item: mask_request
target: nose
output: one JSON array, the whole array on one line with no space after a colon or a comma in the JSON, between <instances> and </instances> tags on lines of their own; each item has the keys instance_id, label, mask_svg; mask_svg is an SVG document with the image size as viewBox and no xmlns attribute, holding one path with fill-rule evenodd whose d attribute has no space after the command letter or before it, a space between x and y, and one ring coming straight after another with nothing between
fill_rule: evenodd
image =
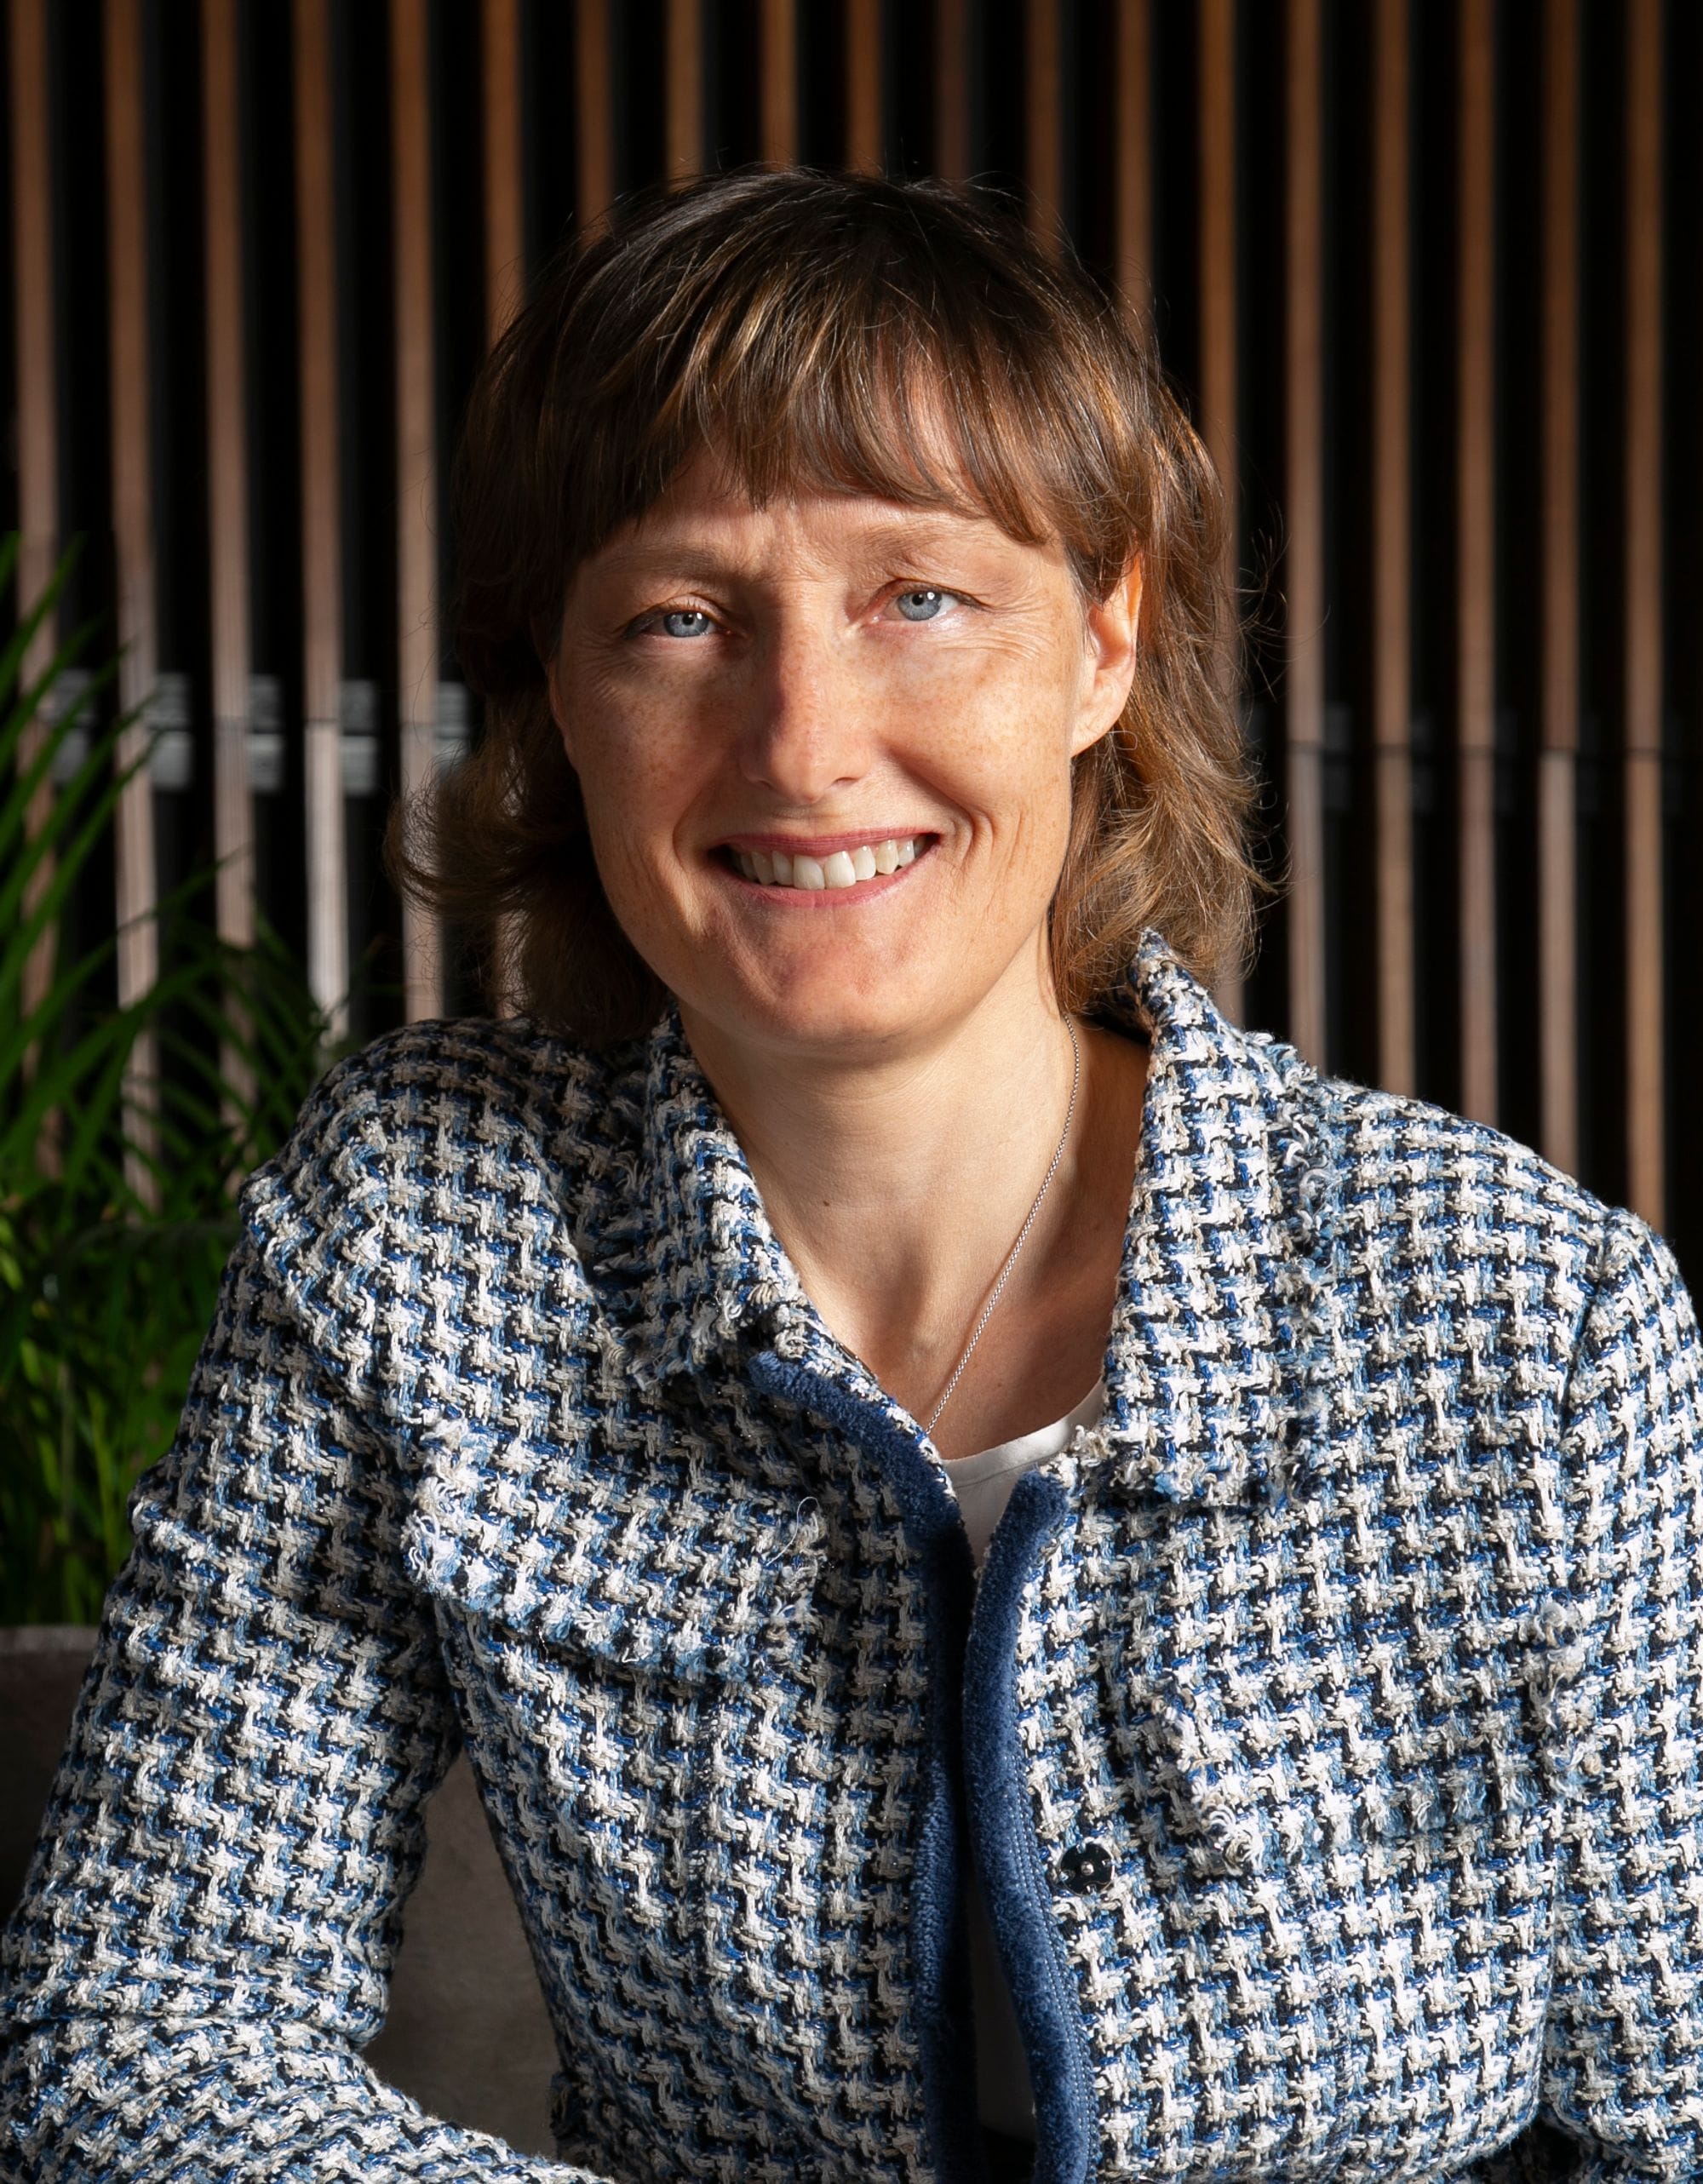
<instances>
[{"instance_id":1,"label":"nose","mask_svg":"<svg viewBox=\"0 0 1703 2184\"><path fill-rule=\"evenodd\" d=\"M849 645L836 642L833 633L800 616L777 619L759 651L747 699L739 747L745 777L788 805L811 805L862 777L870 765L870 692L859 689Z\"/></svg>"}]
</instances>

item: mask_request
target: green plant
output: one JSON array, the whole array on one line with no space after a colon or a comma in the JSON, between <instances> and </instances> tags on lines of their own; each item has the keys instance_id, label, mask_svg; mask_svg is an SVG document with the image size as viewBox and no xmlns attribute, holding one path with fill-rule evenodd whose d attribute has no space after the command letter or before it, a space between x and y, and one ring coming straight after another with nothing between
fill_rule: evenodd
<instances>
[{"instance_id":1,"label":"green plant","mask_svg":"<svg viewBox=\"0 0 1703 2184\"><path fill-rule=\"evenodd\" d=\"M129 1543L126 1505L136 1476L169 1446L234 1233L238 1180L278 1145L327 1057L325 1022L290 954L268 930L248 949L221 943L196 914L213 874L199 870L157 908L162 976L150 993L123 1008L100 1004L101 973L117 938L78 954L64 944L67 909L131 771L115 763L125 719L92 732L79 755L70 712L51 703L56 685L92 645L95 624L77 629L26 686L23 663L64 588L70 557L0 651L0 1622L92 1619ZM37 992L26 972L39 943L53 950L49 976ZM14 581L17 541L0 544L0 588ZM91 696L111 685L111 662L92 678Z\"/></svg>"}]
</instances>

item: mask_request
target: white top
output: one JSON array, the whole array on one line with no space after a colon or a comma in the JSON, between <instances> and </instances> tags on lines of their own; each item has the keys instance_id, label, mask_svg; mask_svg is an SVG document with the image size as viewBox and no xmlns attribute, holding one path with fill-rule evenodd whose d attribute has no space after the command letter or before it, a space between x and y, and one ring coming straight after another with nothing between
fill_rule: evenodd
<instances>
[{"instance_id":1,"label":"white top","mask_svg":"<svg viewBox=\"0 0 1703 2184\"><path fill-rule=\"evenodd\" d=\"M955 1493L976 1565L981 1565L989 1543L1019 1477L1067 1447L1077 1427L1096 1424L1104 1410L1104 1384L1101 1379L1071 1412L1061 1419L983 1450L948 1461L946 1468Z\"/></svg>"},{"instance_id":2,"label":"white top","mask_svg":"<svg viewBox=\"0 0 1703 2184\"><path fill-rule=\"evenodd\" d=\"M967 1903L979 2112L982 2123L1010 2135L1033 2140L1035 2132L1033 2097L1019 2027L974 1869L969 1875ZM1101 1380L1065 1418L1026 1434L946 1464L978 1568L1018 1479L1067 1447L1077 1427L1094 1424L1103 1413L1105 1387Z\"/></svg>"}]
</instances>

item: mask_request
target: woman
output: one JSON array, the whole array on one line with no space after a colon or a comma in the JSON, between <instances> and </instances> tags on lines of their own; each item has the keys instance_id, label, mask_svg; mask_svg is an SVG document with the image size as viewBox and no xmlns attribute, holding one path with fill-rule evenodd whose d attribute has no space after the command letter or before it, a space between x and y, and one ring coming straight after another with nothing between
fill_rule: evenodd
<instances>
[{"instance_id":1,"label":"woman","mask_svg":"<svg viewBox=\"0 0 1703 2184\"><path fill-rule=\"evenodd\" d=\"M1225 1023L1207 986L1244 943L1250 883L1217 490L1138 332L1078 275L938 186L748 172L639 206L545 279L481 380L460 471L461 658L488 701L485 745L412 839L412 876L454 914L504 920L526 1017L410 1028L339 1066L245 1195L246 1224L174 1452L148 1478L6 1959L5 2174L32 2179L913 2179L1536 2175L1703 2178L1703 1441L1695 1321L1666 1248L1515 1144L1435 1110L1316 1077L1291 1050ZM525 1918L561 2045L555 2167L430 2119L365 2072L427 1793L465 1744Z\"/></svg>"}]
</instances>

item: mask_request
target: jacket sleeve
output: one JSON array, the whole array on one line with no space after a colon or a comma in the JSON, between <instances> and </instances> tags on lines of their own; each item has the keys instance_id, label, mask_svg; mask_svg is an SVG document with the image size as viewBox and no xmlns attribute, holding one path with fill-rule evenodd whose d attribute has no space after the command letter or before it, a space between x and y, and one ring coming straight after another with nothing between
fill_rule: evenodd
<instances>
[{"instance_id":1,"label":"jacket sleeve","mask_svg":"<svg viewBox=\"0 0 1703 2184\"><path fill-rule=\"evenodd\" d=\"M374 1291L386 1270L373 1194L386 1188L356 1131L344 1144L329 1114L312 1149L258 1172L244 1192L245 1231L232 1258L175 1445L132 1496L133 1553L112 1586L26 1883L0 1952L0 2175L10 2184L377 2184L393 2179L584 2184L584 2171L523 2157L496 2139L438 2122L368 2071L358 2051L381 2026L403 1906L422 1855L422 1804L453 1757L457 1736L429 1613L405 1579L403 1483L372 1397Z\"/></svg>"},{"instance_id":2,"label":"jacket sleeve","mask_svg":"<svg viewBox=\"0 0 1703 2184\"><path fill-rule=\"evenodd\" d=\"M1703 1357L1694 1309L1668 1248L1632 1215L1611 1215L1568 1392L1561 1453L1570 1499L1574 1596L1580 1617L1577 1681L1570 1709L1572 1783L1560 1813L1552 1989L1546 2033L1542 2112L1581 2148L1580 2180L1703 2179Z\"/></svg>"}]
</instances>

